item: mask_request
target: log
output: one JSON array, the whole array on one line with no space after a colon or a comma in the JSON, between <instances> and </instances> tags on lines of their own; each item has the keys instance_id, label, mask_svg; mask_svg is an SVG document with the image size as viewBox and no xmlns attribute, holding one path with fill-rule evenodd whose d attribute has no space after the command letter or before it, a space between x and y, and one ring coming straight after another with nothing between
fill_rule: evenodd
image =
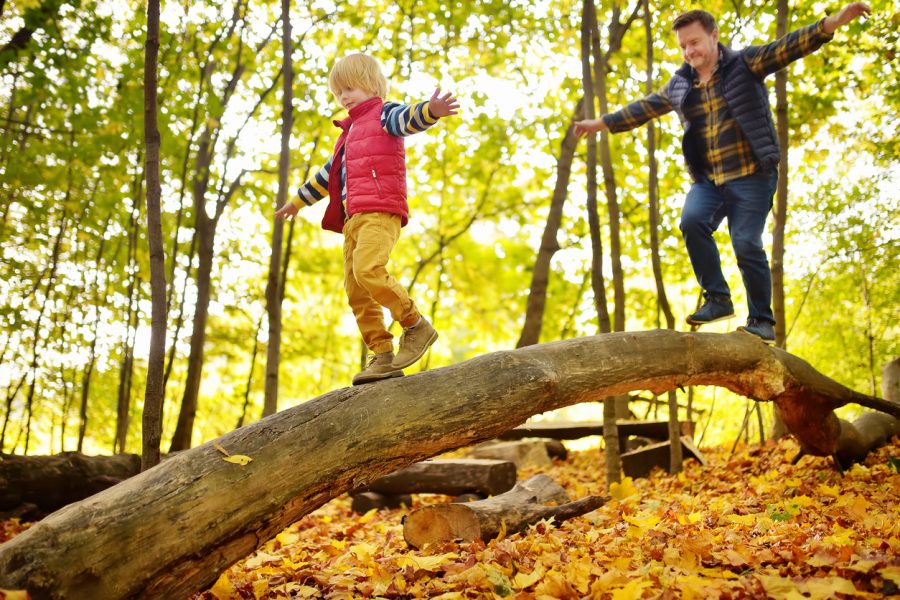
<instances>
[{"instance_id":1,"label":"log","mask_svg":"<svg viewBox=\"0 0 900 600\"><path fill-rule=\"evenodd\" d=\"M627 476L634 478L648 476L654 467L659 467L668 472L671 462L671 451L670 440L646 445L622 454L621 459L623 473ZM690 438L682 435L681 440L683 461L692 458L698 461L702 465L707 465L707 461L700 451L694 446Z\"/></svg>"},{"instance_id":2,"label":"log","mask_svg":"<svg viewBox=\"0 0 900 600\"><path fill-rule=\"evenodd\" d=\"M885 445L894 435L900 435L900 420L890 415L876 412L866 412L852 422L840 419L842 444L834 456L839 469L849 468L853 463L862 462L871 451Z\"/></svg>"},{"instance_id":3,"label":"log","mask_svg":"<svg viewBox=\"0 0 900 600\"><path fill-rule=\"evenodd\" d=\"M553 465L548 453L546 443L540 440L519 440L506 442L488 442L474 447L469 450L469 455L476 458L501 460L511 462L518 468L533 466L547 468Z\"/></svg>"},{"instance_id":4,"label":"log","mask_svg":"<svg viewBox=\"0 0 900 600\"><path fill-rule=\"evenodd\" d=\"M351 510L359 514L364 514L373 509L395 509L404 506L412 506L412 500L411 496L407 494L399 495L386 495L375 492L361 492L353 495L351 503Z\"/></svg>"},{"instance_id":5,"label":"log","mask_svg":"<svg viewBox=\"0 0 900 600\"><path fill-rule=\"evenodd\" d=\"M607 499L593 496L570 503L566 491L547 475L537 475L524 482L517 483L510 491L491 498L463 504L455 503L428 506L409 512L404 521L404 538L409 545L415 548L421 548L428 544L453 540L472 541L478 539L486 541L496 537L504 530L507 534L516 533L543 519L552 518L558 522L592 511L604 503ZM547 506L551 502L556 505Z\"/></svg>"},{"instance_id":6,"label":"log","mask_svg":"<svg viewBox=\"0 0 900 600\"><path fill-rule=\"evenodd\" d=\"M455 496L468 493L476 493L486 496L502 493L512 488L516 481L516 465L506 460L470 459L438 459L419 462L379 478L359 491L371 491L387 495L397 495L417 493L435 493Z\"/></svg>"},{"instance_id":7,"label":"log","mask_svg":"<svg viewBox=\"0 0 900 600\"><path fill-rule=\"evenodd\" d=\"M537 413L638 390L648 390L658 395L679 386L718 385L755 400L776 402L795 436L808 448L827 457L836 453L841 429L832 409L851 402L900 416L900 405L858 393L822 375L804 361L741 332L725 334L656 330L643 332L621 332L548 343L484 355L459 364L367 385L335 390L200 445L78 503L64 507L0 546L0 589L28 589L34 599L182 598L210 586L225 569L328 500L398 469L446 451L497 437ZM214 442L232 453L254 458L244 466L224 461Z\"/></svg>"},{"instance_id":8,"label":"log","mask_svg":"<svg viewBox=\"0 0 900 600\"><path fill-rule=\"evenodd\" d=\"M546 437L561 440L572 440L595 435L599 436L603 435L603 421L543 421L541 422L529 423L513 428L497 437L502 440L514 440L532 437ZM668 421L641 421L617 420L617 426L620 436L640 436L658 440L668 439ZM684 421L680 423L682 435L693 437L694 431L694 421Z\"/></svg>"},{"instance_id":9,"label":"log","mask_svg":"<svg viewBox=\"0 0 900 600\"><path fill-rule=\"evenodd\" d=\"M110 456L90 456L74 452L65 452L56 455L40 456L2 455L0 459L0 511L12 511L21 506L31 504L44 513L50 513L68 504L84 499L140 472L141 458L134 454L122 454Z\"/></svg>"}]
</instances>

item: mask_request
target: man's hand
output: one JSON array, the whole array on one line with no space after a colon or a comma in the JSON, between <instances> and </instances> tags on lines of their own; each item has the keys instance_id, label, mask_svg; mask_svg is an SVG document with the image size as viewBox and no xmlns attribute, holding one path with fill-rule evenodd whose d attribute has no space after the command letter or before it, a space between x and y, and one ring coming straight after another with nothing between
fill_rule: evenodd
<instances>
[{"instance_id":1,"label":"man's hand","mask_svg":"<svg viewBox=\"0 0 900 600\"><path fill-rule=\"evenodd\" d=\"M295 206L292 202L286 202L279 210L275 212L275 217L279 219L283 219L287 217L292 217L298 213L299 207Z\"/></svg>"},{"instance_id":2,"label":"man's hand","mask_svg":"<svg viewBox=\"0 0 900 600\"><path fill-rule=\"evenodd\" d=\"M587 135L608 129L605 123L602 119L598 119L594 120L590 120L574 121L574 131L577 137L583 137Z\"/></svg>"},{"instance_id":3,"label":"man's hand","mask_svg":"<svg viewBox=\"0 0 900 600\"><path fill-rule=\"evenodd\" d=\"M459 105L457 99L449 92L439 97L441 89L437 88L428 102L428 110L431 115L436 117L441 118L458 114Z\"/></svg>"},{"instance_id":4,"label":"man's hand","mask_svg":"<svg viewBox=\"0 0 900 600\"><path fill-rule=\"evenodd\" d=\"M838 12L833 15L827 16L824 22L823 28L826 34L833 34L835 30L863 15L871 15L871 9L865 2L854 2L845 6Z\"/></svg>"}]
</instances>

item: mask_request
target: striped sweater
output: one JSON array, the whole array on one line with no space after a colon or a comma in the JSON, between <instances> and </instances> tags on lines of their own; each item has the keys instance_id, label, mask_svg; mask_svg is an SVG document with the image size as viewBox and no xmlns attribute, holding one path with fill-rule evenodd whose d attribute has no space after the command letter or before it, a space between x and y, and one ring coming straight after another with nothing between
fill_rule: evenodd
<instances>
[{"instance_id":1,"label":"striped sweater","mask_svg":"<svg viewBox=\"0 0 900 600\"><path fill-rule=\"evenodd\" d=\"M406 137L424 131L439 120L428 112L428 101L410 105L388 102L384 104L381 115L381 125L388 134L399 137ZM328 186L333 157L305 183L298 189L297 196L291 202L298 207L304 204L308 206L328 196ZM347 190L346 183L346 174L343 163L341 166L342 200L346 201ZM343 153L337 158L343 162Z\"/></svg>"}]
</instances>

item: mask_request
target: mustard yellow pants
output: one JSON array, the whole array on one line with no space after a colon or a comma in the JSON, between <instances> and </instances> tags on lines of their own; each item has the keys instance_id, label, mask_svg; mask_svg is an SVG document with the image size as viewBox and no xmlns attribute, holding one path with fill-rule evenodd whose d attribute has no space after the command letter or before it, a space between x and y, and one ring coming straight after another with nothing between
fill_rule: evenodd
<instances>
[{"instance_id":1,"label":"mustard yellow pants","mask_svg":"<svg viewBox=\"0 0 900 600\"><path fill-rule=\"evenodd\" d=\"M406 291L387 270L390 254L399 237L401 226L400 216L381 212L354 214L345 224L343 230L344 283L349 304L354 314L365 343L372 353L381 353L393 350L393 336L385 325L382 307L388 308L393 319L406 328L418 322L420 313Z\"/></svg>"}]
</instances>

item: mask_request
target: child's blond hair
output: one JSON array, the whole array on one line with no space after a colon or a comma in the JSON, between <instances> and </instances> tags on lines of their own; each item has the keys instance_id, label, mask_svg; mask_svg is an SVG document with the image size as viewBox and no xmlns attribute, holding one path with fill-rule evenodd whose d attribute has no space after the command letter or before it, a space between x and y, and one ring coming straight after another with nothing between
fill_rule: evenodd
<instances>
[{"instance_id":1,"label":"child's blond hair","mask_svg":"<svg viewBox=\"0 0 900 600\"><path fill-rule=\"evenodd\" d=\"M375 96L383 98L387 95L388 83L381 70L381 66L375 59L368 55L359 53L347 56L337 62L333 67L329 75L329 87L335 97L339 96L340 90L354 88L363 90Z\"/></svg>"}]
</instances>

